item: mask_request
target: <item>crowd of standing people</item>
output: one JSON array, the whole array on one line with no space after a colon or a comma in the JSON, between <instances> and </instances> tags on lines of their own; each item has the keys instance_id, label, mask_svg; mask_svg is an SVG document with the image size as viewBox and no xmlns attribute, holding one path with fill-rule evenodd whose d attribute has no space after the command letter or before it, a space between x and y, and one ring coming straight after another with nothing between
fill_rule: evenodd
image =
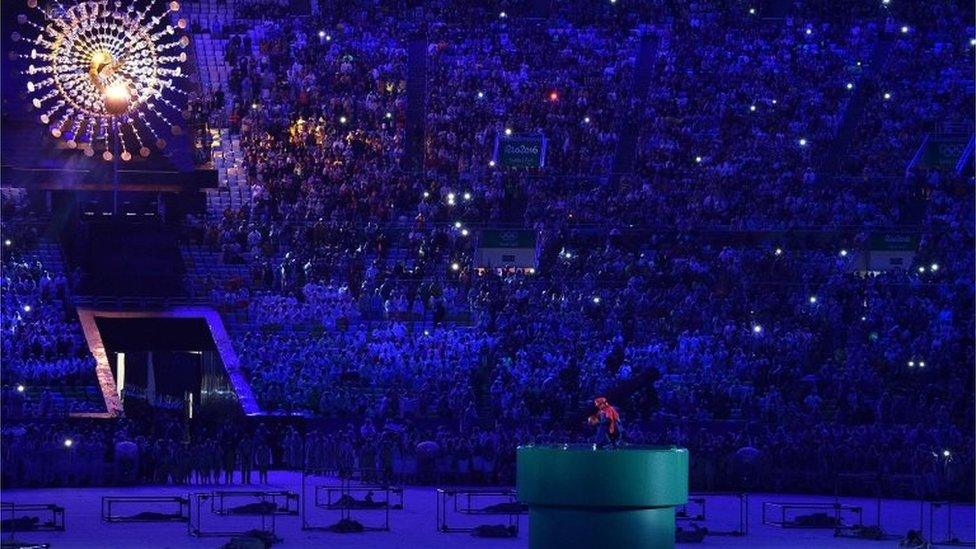
<instances>
[{"instance_id":1,"label":"crowd of standing people","mask_svg":"<svg viewBox=\"0 0 976 549\"><path fill-rule=\"evenodd\" d=\"M19 425L4 431L18 451L14 477L33 483L57 482L22 456L116 465L138 482L183 482L265 481L268 468L358 470L407 481L511 483L517 444L585 439L586 402L617 392L629 442L679 443L692 449L692 484L705 489L819 490L847 471L883 475L891 493L919 495L973 483L973 179L948 168L908 168L925 135L972 122L972 13L942 3L933 21L902 7L853 9L844 16L817 3L799 3L793 17L768 20L735 3L658 2L629 10L573 1L541 21L502 1L462 11L452 2L430 2L427 10L400 18L386 9L356 9L356 3L308 18L277 17L272 9L245 32L229 32L228 124L240 137L250 202L194 221L191 239L248 268L249 278L211 289L214 305L246 317L233 345L262 410L300 419L239 432L168 426L90 426L72 438L86 442L65 454L66 427L47 435ZM69 280L38 265L11 264L4 279L4 315L4 371L60 384L85 373L88 360L69 315L58 315ZM478 229L495 224L530 228L538 235L537 263L518 272L481 269L475 261ZM406 172L408 39L426 29L428 74L422 173ZM517 169L494 165L493 143L504 136L543 134L550 141L545 169ZM919 245L903 268L869 269L863 256L875 234L917 235ZM637 119L632 173L611 173L630 118ZM855 111L849 146L837 151L844 120ZM24 295L44 314L24 321ZM252 19L264 3L243 4L237 15ZM756 479L749 471L758 464L779 473ZM651 47L651 64L638 66L638 53ZM645 95L635 94L643 77L650 81Z\"/></svg>"}]
</instances>

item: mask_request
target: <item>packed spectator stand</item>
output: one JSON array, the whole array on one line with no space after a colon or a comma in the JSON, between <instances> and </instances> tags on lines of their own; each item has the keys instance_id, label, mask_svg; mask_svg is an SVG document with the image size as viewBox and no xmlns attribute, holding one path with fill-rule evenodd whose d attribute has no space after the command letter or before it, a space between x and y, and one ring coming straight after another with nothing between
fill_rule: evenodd
<instances>
[{"instance_id":1,"label":"packed spectator stand","mask_svg":"<svg viewBox=\"0 0 976 549\"><path fill-rule=\"evenodd\" d=\"M237 430L182 424L176 416L109 421L55 419L43 430L25 418L49 414L48 396L25 408L16 386L92 385L91 359L71 312L71 276L37 262L35 237L14 232L17 250L4 249L3 356L4 408L26 419L4 425L4 482L31 484L211 482L223 471L243 483L250 468L366 469L413 482L512 483L516 444L588 437L583 424L588 399L632 387L618 402L629 442L677 443L692 450L692 485L698 488L821 492L832 488L839 473L875 473L886 495L971 497L973 481L973 174L909 166L927 134L953 128L973 134L972 11L946 2L926 2L940 15L860 1L842 16L834 2L796 2L791 17L767 19L740 2L696 3L651 2L622 15L612 3L565 2L544 20L502 1L462 9L454 2L433 2L400 18L387 6L368 9L353 1L302 19L290 17L283 3L237 1L207 38L220 37L227 78L208 84L220 102L207 115L238 141L247 200L234 207L212 207L182 223L185 242L245 274L225 280L206 273L186 286L223 313L252 388L268 417ZM477 230L491 226L528 227L539 231L539 263L533 272L480 272L473 263ZM428 43L423 172L405 171L408 58L405 43L420 32ZM865 273L853 256L879 230L919 235L913 268ZM546 135L550 152L543 170L494 166L492 143L505 133ZM614 157L633 146L634 166L615 173ZM744 448L755 448L769 474L758 478ZM134 471L119 447L128 441L138 448ZM623 138L629 116L641 121L632 143ZM637 71L647 71L647 94L635 95ZM637 65L640 47L650 47L651 64ZM30 222L31 213L14 209L6 218ZM436 456L417 450L424 440L437 443ZM841 156L833 147L853 127Z\"/></svg>"}]
</instances>

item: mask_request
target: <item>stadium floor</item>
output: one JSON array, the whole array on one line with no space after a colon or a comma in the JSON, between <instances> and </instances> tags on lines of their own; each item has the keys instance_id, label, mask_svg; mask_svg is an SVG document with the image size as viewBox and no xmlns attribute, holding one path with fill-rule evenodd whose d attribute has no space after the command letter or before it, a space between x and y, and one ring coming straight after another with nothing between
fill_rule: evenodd
<instances>
[{"instance_id":1,"label":"stadium floor","mask_svg":"<svg viewBox=\"0 0 976 549\"><path fill-rule=\"evenodd\" d=\"M104 523L100 515L102 496L176 496L225 488L195 485L188 487L152 486L116 488L13 489L3 491L1 501L14 504L56 503L65 507L66 532L35 532L16 535L16 541L47 542L54 548L116 548L149 547L153 548L220 547L228 538L189 536L186 523ZM284 541L275 548L324 547L357 549L470 547L479 548L527 548L527 517L522 517L518 539L494 539L476 538L464 533L443 534L435 530L436 497L434 488L406 488L404 495L404 509L390 511L391 531L348 534L301 531L298 516L276 516L276 532ZM786 529L761 524L762 502L833 503L834 498L775 494L750 494L748 534L742 537L707 537L700 546L766 548L897 547L897 540L879 542L835 538L831 530L809 529ZM929 538L929 504L922 508L919 501L885 500L882 504L882 526L887 532L901 536L909 529L918 527L920 517L924 517L924 533ZM738 527L739 506L737 499L721 497L707 500L707 521L701 524L712 530L732 530ZM301 475L293 472L275 471L270 474L270 484L263 486L232 486L232 490L301 490ZM204 513L205 529L245 530L261 524L257 517L225 517ZM972 539L975 525L973 505L953 505L952 529L960 539ZM863 520L865 525L876 524L877 502L869 498L841 498L841 504L863 506ZM467 516L451 518L453 526L504 522L504 517ZM947 539L946 511L944 507L936 511L932 538L936 541ZM329 524L338 520L338 511L315 510L314 521ZM1 538L5 543L11 539L8 532ZM382 513L375 513L376 520L382 520ZM364 524L369 514L362 516Z\"/></svg>"}]
</instances>

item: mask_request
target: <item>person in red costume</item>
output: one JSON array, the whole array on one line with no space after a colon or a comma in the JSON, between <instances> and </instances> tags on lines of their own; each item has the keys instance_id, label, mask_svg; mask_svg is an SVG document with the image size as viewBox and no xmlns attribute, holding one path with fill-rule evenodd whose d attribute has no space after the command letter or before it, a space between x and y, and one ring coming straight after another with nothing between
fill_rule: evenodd
<instances>
[{"instance_id":1,"label":"person in red costume","mask_svg":"<svg viewBox=\"0 0 976 549\"><path fill-rule=\"evenodd\" d=\"M620 416L616 409L603 397L598 397L593 402L598 411L589 417L588 424L597 426L597 430L595 444L597 448L603 448L608 445L615 448L619 446L621 442L621 431Z\"/></svg>"}]
</instances>

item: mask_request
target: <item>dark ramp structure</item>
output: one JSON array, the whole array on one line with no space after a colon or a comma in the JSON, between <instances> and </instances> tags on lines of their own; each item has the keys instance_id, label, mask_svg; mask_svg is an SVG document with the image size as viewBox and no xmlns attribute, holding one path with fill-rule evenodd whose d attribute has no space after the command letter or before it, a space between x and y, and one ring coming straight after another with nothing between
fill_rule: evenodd
<instances>
[{"instance_id":1,"label":"dark ramp structure","mask_svg":"<svg viewBox=\"0 0 976 549\"><path fill-rule=\"evenodd\" d=\"M208 307L182 307L160 311L112 311L81 308L78 314L89 348L96 360L96 373L105 403L106 411L94 417L113 417L125 411L127 415L144 405L150 408L166 401L193 403L184 410L188 416L215 410L239 407L246 415L258 415L260 411L250 387L241 371L238 359L219 313Z\"/></svg>"}]
</instances>

